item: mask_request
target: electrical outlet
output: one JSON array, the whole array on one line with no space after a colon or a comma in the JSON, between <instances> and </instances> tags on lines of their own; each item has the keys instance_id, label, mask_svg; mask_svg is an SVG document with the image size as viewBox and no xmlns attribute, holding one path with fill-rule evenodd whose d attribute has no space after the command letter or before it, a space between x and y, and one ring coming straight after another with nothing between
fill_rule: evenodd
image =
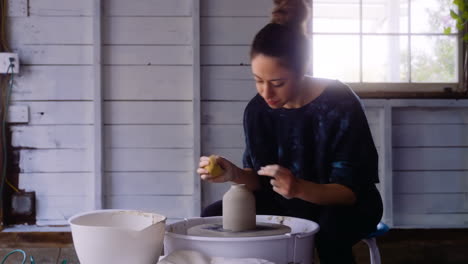
<instances>
[{"instance_id":1,"label":"electrical outlet","mask_svg":"<svg viewBox=\"0 0 468 264\"><path fill-rule=\"evenodd\" d=\"M35 192L21 192L17 193L13 193L11 199L11 203L12 215L21 216L29 216L33 214L35 210Z\"/></svg>"},{"instance_id":2,"label":"electrical outlet","mask_svg":"<svg viewBox=\"0 0 468 264\"><path fill-rule=\"evenodd\" d=\"M36 197L35 192L25 192L21 191L18 193L16 192L11 195L11 204L10 212L11 216L10 218L11 224L35 224L36 214Z\"/></svg>"},{"instance_id":3,"label":"electrical outlet","mask_svg":"<svg viewBox=\"0 0 468 264\"><path fill-rule=\"evenodd\" d=\"M18 53L12 53L0 52L0 74L6 74L11 62L13 65L13 71L15 74L19 74L20 66ZM11 74L11 69L9 71Z\"/></svg>"}]
</instances>

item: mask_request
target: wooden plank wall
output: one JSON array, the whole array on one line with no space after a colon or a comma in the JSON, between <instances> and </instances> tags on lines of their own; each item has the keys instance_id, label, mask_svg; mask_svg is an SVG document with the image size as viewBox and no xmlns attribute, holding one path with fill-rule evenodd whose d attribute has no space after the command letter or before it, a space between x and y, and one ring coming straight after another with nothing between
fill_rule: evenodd
<instances>
[{"instance_id":1,"label":"wooden plank wall","mask_svg":"<svg viewBox=\"0 0 468 264\"><path fill-rule=\"evenodd\" d=\"M28 1L9 1L10 5L8 24L12 49L19 53L22 66L20 75L16 80L12 95L13 104L29 106L30 123L23 125L12 125L12 145L18 149L20 162L19 188L36 191L37 199L37 224L56 224L62 222L71 215L80 211L86 210L83 201L88 195L89 179L93 169L92 157L92 126L93 122L92 103L92 20L90 16L92 8L91 1L76 2L68 1L31 1L28 9Z\"/></svg>"},{"instance_id":2,"label":"wooden plank wall","mask_svg":"<svg viewBox=\"0 0 468 264\"><path fill-rule=\"evenodd\" d=\"M195 215L198 209L193 207L193 171L192 90L192 0L104 0L104 73L105 206L109 208L133 208L158 211L174 219ZM18 148L20 160L20 187L38 192L38 224L62 223L72 214L88 209L83 202L89 195L90 177L93 172L92 147L93 135L92 0L75 1L69 0L10 1L9 20L13 48L20 53L23 64L21 76L17 79L13 94L14 105L29 105L30 119L28 125L12 125L13 145ZM448 108L452 101L442 100L433 105L425 102L412 105L412 101L387 100L383 102L368 99L364 101L367 108L366 112L380 156L380 177L388 186L382 186L385 203L394 209L387 208L385 217L397 227L468 227L468 126L468 107ZM243 109L255 92L248 57L249 46L256 32L269 21L270 0L201 0L201 99L202 151L204 155L215 154L223 155L240 166L244 145L242 122ZM221 198L229 184L203 184L203 206Z\"/></svg>"},{"instance_id":3,"label":"wooden plank wall","mask_svg":"<svg viewBox=\"0 0 468 264\"><path fill-rule=\"evenodd\" d=\"M194 187L193 176L192 101L192 36L191 19L192 5L190 0L142 0L129 2L124 0L103 1L104 10L103 33L103 53L105 168L105 207L142 209L160 212L173 219L191 216L194 212L192 197ZM93 1L38 0L34 1L11 1L9 22L11 26L10 35L12 46L20 55L23 65L21 76L17 79L13 93L14 104L28 105L30 109L30 124L13 126L13 145L20 150L20 188L36 191L38 196L37 215L38 224L62 223L73 214L86 209L82 200L89 196L89 175L93 170L92 151L93 123L92 102L93 98L92 73L92 13Z\"/></svg>"},{"instance_id":4,"label":"wooden plank wall","mask_svg":"<svg viewBox=\"0 0 468 264\"><path fill-rule=\"evenodd\" d=\"M468 227L468 108L450 108L408 107L393 109L393 125L394 193L395 225L400 226L433 227Z\"/></svg>"},{"instance_id":5,"label":"wooden plank wall","mask_svg":"<svg viewBox=\"0 0 468 264\"><path fill-rule=\"evenodd\" d=\"M237 1L217 0L201 0L201 64L202 88L201 92L202 102L202 153L206 155L215 154L223 156L237 165L242 167L242 156L244 145L244 140L242 124L243 110L249 99L253 97L256 92L250 69L250 60L248 55L249 45L255 34L268 20L265 6L269 5L269 1L255 1L241 0ZM202 203L204 207L221 198L225 191L229 188L230 184L211 184L203 183Z\"/></svg>"}]
</instances>

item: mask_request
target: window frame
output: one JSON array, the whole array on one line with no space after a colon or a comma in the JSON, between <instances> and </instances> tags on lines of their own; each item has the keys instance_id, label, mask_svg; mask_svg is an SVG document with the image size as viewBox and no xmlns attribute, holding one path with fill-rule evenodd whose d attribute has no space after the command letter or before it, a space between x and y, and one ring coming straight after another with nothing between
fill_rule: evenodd
<instances>
[{"instance_id":1,"label":"window frame","mask_svg":"<svg viewBox=\"0 0 468 264\"><path fill-rule=\"evenodd\" d=\"M313 39L315 35L356 36L360 37L360 55L359 68L360 80L362 81L363 69L363 36L408 36L409 58L409 82L403 82L399 83L395 82L346 82L360 97L365 98L454 98L468 98L467 74L465 72L467 66L464 62L468 56L468 49L461 36L461 32L453 33L449 35L457 37L458 65L458 82L451 83L429 82L411 82L411 36L448 36L442 32L440 33L411 33L411 4L412 0L408 0L408 33L364 33L362 28L363 10L363 0L359 0L359 16L360 30L358 33L332 32L321 32L317 33L313 32L313 15L311 15L307 27L312 40L311 43L310 71L313 75L314 71L313 56L314 56L313 47ZM315 0L308 0L313 11Z\"/></svg>"}]
</instances>

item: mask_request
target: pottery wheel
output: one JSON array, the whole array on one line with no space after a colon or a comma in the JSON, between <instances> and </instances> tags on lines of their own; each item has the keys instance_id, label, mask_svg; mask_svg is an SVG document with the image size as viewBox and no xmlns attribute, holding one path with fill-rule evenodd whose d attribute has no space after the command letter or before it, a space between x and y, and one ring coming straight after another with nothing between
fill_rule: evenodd
<instances>
[{"instance_id":1,"label":"pottery wheel","mask_svg":"<svg viewBox=\"0 0 468 264\"><path fill-rule=\"evenodd\" d=\"M228 230L223 229L222 223L216 223L212 224L205 224L199 225L192 227L187 230L187 235L193 236L208 237L250 237L269 236L282 235L291 232L291 228L285 225L280 224L266 223L256 223L256 230L252 230L237 232L235 232Z\"/></svg>"}]
</instances>

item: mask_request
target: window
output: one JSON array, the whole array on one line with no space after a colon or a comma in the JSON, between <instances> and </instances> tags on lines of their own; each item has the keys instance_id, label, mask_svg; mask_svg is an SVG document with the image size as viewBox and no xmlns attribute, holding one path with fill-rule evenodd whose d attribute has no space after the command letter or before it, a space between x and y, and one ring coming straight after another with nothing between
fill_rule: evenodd
<instances>
[{"instance_id":1,"label":"window","mask_svg":"<svg viewBox=\"0 0 468 264\"><path fill-rule=\"evenodd\" d=\"M462 44L456 31L449 35L444 34L444 27L454 26L455 22L450 16L450 9L453 9L452 0L312 0L313 9L312 30L313 39L312 43L313 65L312 70L314 76L338 79L350 84L357 92L441 92L449 88L456 92L461 86L459 73L463 72L462 68L460 48Z\"/></svg>"}]
</instances>

